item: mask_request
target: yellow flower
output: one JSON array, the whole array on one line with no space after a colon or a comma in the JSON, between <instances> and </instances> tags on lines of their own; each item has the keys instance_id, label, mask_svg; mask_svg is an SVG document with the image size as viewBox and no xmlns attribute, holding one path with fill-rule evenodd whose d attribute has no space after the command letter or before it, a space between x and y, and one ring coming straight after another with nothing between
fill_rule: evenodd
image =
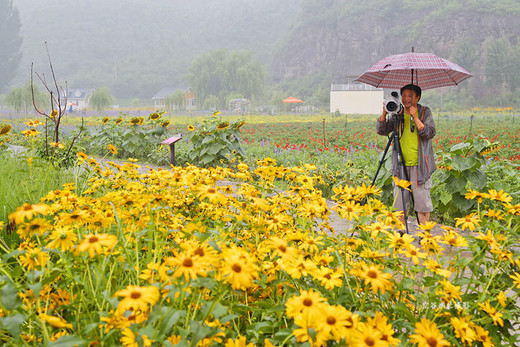
<instances>
[{"instance_id":1,"label":"yellow flower","mask_svg":"<svg viewBox=\"0 0 520 347\"><path fill-rule=\"evenodd\" d=\"M10 124L6 124L8 125L4 125L1 129L0 127L0 137L1 135L5 135L7 134L11 131L12 127Z\"/></svg>"},{"instance_id":2,"label":"yellow flower","mask_svg":"<svg viewBox=\"0 0 520 347\"><path fill-rule=\"evenodd\" d=\"M52 111L49 116L51 118L56 118L54 117L58 116L58 111L56 110L52 110Z\"/></svg>"},{"instance_id":3,"label":"yellow flower","mask_svg":"<svg viewBox=\"0 0 520 347\"><path fill-rule=\"evenodd\" d=\"M50 248L61 249L59 250L65 251L71 248L74 244L77 239L76 235L72 229L66 226L62 227L57 227L48 238L52 240L47 246Z\"/></svg>"},{"instance_id":4,"label":"yellow flower","mask_svg":"<svg viewBox=\"0 0 520 347\"><path fill-rule=\"evenodd\" d=\"M335 341L338 342L342 339L347 338L352 331L354 321L356 316L342 306L338 305L336 306L324 305L321 311L323 313L315 318L318 320L315 323L318 331L324 335L323 339L328 340L332 336Z\"/></svg>"},{"instance_id":5,"label":"yellow flower","mask_svg":"<svg viewBox=\"0 0 520 347\"><path fill-rule=\"evenodd\" d=\"M513 279L513 284L517 286L519 289L520 287L520 274L515 272L513 275L509 275L510 278Z\"/></svg>"},{"instance_id":6,"label":"yellow flower","mask_svg":"<svg viewBox=\"0 0 520 347\"><path fill-rule=\"evenodd\" d=\"M223 122L217 125L217 130L223 130L229 127L229 122L225 121L227 122Z\"/></svg>"},{"instance_id":7,"label":"yellow flower","mask_svg":"<svg viewBox=\"0 0 520 347\"><path fill-rule=\"evenodd\" d=\"M468 230L474 231L479 225L480 221L480 217L474 213L470 213L472 214L466 216L463 218L455 218L456 223L456 227L460 226L462 230L470 229Z\"/></svg>"},{"instance_id":8,"label":"yellow flower","mask_svg":"<svg viewBox=\"0 0 520 347\"><path fill-rule=\"evenodd\" d=\"M131 329L127 328L126 328L122 331L122 335L120 339L121 344L125 347L139 347L139 344L137 343L135 334L133 333ZM152 345L152 341L145 335L141 335L143 342L143 346L147 347Z\"/></svg>"},{"instance_id":9,"label":"yellow flower","mask_svg":"<svg viewBox=\"0 0 520 347\"><path fill-rule=\"evenodd\" d=\"M50 325L56 328L64 328L73 329L73 326L62 318L61 317L51 316L44 313L41 313L38 317L46 322Z\"/></svg>"},{"instance_id":10,"label":"yellow flower","mask_svg":"<svg viewBox=\"0 0 520 347\"><path fill-rule=\"evenodd\" d=\"M420 322L415 322L415 334L410 335L410 342L414 343L418 345L418 347L433 347L431 346L440 347L449 346L451 345L448 341L444 339L444 335L440 332L435 323L426 318L422 318Z\"/></svg>"},{"instance_id":11,"label":"yellow flower","mask_svg":"<svg viewBox=\"0 0 520 347\"><path fill-rule=\"evenodd\" d=\"M118 151L116 147L111 144L109 144L108 147L108 149L112 154L117 155L118 153Z\"/></svg>"},{"instance_id":12,"label":"yellow flower","mask_svg":"<svg viewBox=\"0 0 520 347\"><path fill-rule=\"evenodd\" d=\"M122 118L118 118L115 120L115 124L118 125L122 123L123 121L123 119Z\"/></svg>"},{"instance_id":13,"label":"yellow flower","mask_svg":"<svg viewBox=\"0 0 520 347\"><path fill-rule=\"evenodd\" d=\"M189 124L187 129L190 131L194 131L195 129L195 127L194 126L190 124L190 126Z\"/></svg>"},{"instance_id":14,"label":"yellow flower","mask_svg":"<svg viewBox=\"0 0 520 347\"><path fill-rule=\"evenodd\" d=\"M484 311L492 318L494 325L500 325L502 328L504 325L503 320L501 317L504 315L496 309L497 308L491 307L489 300L487 300L487 301L483 303L479 303L479 307Z\"/></svg>"},{"instance_id":15,"label":"yellow flower","mask_svg":"<svg viewBox=\"0 0 520 347\"><path fill-rule=\"evenodd\" d=\"M160 295L159 289L154 286L147 286L143 287L132 285L128 285L126 288L118 291L114 294L114 297L119 296L124 298L119 302L116 312L121 314L128 310L135 311L140 311L147 312L149 309L149 307L155 305L159 299Z\"/></svg>"},{"instance_id":16,"label":"yellow flower","mask_svg":"<svg viewBox=\"0 0 520 347\"><path fill-rule=\"evenodd\" d=\"M150 113L149 119L154 120L156 120L162 117L161 116L159 113L155 112L151 114Z\"/></svg>"},{"instance_id":17,"label":"yellow flower","mask_svg":"<svg viewBox=\"0 0 520 347\"><path fill-rule=\"evenodd\" d=\"M35 218L28 223L24 223L20 225L17 231L21 238L25 239L30 238L34 235L43 235L47 230L51 229L52 226L48 220L41 218Z\"/></svg>"},{"instance_id":18,"label":"yellow flower","mask_svg":"<svg viewBox=\"0 0 520 347\"><path fill-rule=\"evenodd\" d=\"M217 111L213 113L212 117L216 117L217 115L221 113L221 111Z\"/></svg>"},{"instance_id":19,"label":"yellow flower","mask_svg":"<svg viewBox=\"0 0 520 347\"><path fill-rule=\"evenodd\" d=\"M476 338L476 334L472 327L474 323L471 323L470 317L460 318L454 317L449 320L455 332L455 336L461 340L465 344L471 345Z\"/></svg>"},{"instance_id":20,"label":"yellow flower","mask_svg":"<svg viewBox=\"0 0 520 347\"><path fill-rule=\"evenodd\" d=\"M165 260L165 264L169 266L174 266L175 270L171 277L178 278L183 276L187 282L191 279L195 279L199 276L205 277L205 272L203 269L203 264L199 261L199 257L195 255L193 256L187 253L179 253L174 257L169 257Z\"/></svg>"},{"instance_id":21,"label":"yellow flower","mask_svg":"<svg viewBox=\"0 0 520 347\"><path fill-rule=\"evenodd\" d=\"M383 340L383 336L381 332L370 324L364 323L360 323L357 327L353 332L351 336L351 344L349 345L360 347L386 347L390 345L387 341Z\"/></svg>"},{"instance_id":22,"label":"yellow flower","mask_svg":"<svg viewBox=\"0 0 520 347\"><path fill-rule=\"evenodd\" d=\"M411 182L403 179L399 179L398 177L394 176L392 178L395 185L396 186L407 190L411 192L411 190L409 187L411 186Z\"/></svg>"},{"instance_id":23,"label":"yellow flower","mask_svg":"<svg viewBox=\"0 0 520 347\"><path fill-rule=\"evenodd\" d=\"M316 277L321 283L324 288L328 290L332 290L337 287L341 287L342 283L343 283L342 279L343 275L342 271L338 268L335 272L329 268L322 266L317 272Z\"/></svg>"},{"instance_id":24,"label":"yellow flower","mask_svg":"<svg viewBox=\"0 0 520 347\"><path fill-rule=\"evenodd\" d=\"M25 253L19 256L20 264L29 270L30 270L36 267L44 267L50 258L50 256L47 252L43 252L40 248L28 248Z\"/></svg>"},{"instance_id":25,"label":"yellow flower","mask_svg":"<svg viewBox=\"0 0 520 347\"><path fill-rule=\"evenodd\" d=\"M105 124L109 122L110 118L109 117L105 117L102 119L102 123Z\"/></svg>"},{"instance_id":26,"label":"yellow flower","mask_svg":"<svg viewBox=\"0 0 520 347\"><path fill-rule=\"evenodd\" d=\"M169 121L164 121L161 125L161 127L168 127L169 126L171 122Z\"/></svg>"},{"instance_id":27,"label":"yellow flower","mask_svg":"<svg viewBox=\"0 0 520 347\"><path fill-rule=\"evenodd\" d=\"M509 203L512 201L512 197L507 193L506 193L502 190L501 189L498 193L495 189L490 189L486 195L486 197L491 198L489 199L499 201L505 203Z\"/></svg>"},{"instance_id":28,"label":"yellow flower","mask_svg":"<svg viewBox=\"0 0 520 347\"><path fill-rule=\"evenodd\" d=\"M239 338L234 340L232 339L228 339L224 346L227 347L252 347L256 346L252 343L247 343L246 339L244 336L240 336Z\"/></svg>"},{"instance_id":29,"label":"yellow flower","mask_svg":"<svg viewBox=\"0 0 520 347\"><path fill-rule=\"evenodd\" d=\"M306 317L316 318L320 316L325 305L326 298L324 298L317 292L312 289L308 291L302 289L299 296L294 296L288 299L285 305L286 309L287 316L294 318L302 315Z\"/></svg>"},{"instance_id":30,"label":"yellow flower","mask_svg":"<svg viewBox=\"0 0 520 347\"><path fill-rule=\"evenodd\" d=\"M243 250L235 245L233 245L229 248L223 249L221 256L221 262L219 272L217 279L231 284L233 290L240 289L245 290L253 285L254 281L258 276L258 267L255 260L248 252Z\"/></svg>"},{"instance_id":31,"label":"yellow flower","mask_svg":"<svg viewBox=\"0 0 520 347\"><path fill-rule=\"evenodd\" d=\"M495 218L497 220L504 220L504 214L503 212L499 210L497 211L490 209L488 211L483 214L491 218Z\"/></svg>"},{"instance_id":32,"label":"yellow flower","mask_svg":"<svg viewBox=\"0 0 520 347\"><path fill-rule=\"evenodd\" d=\"M81 243L76 247L75 252L76 255L82 252L87 251L91 259L96 255L105 254L107 250L111 250L117 242L117 238L115 235L105 234L87 234Z\"/></svg>"},{"instance_id":33,"label":"yellow flower","mask_svg":"<svg viewBox=\"0 0 520 347\"><path fill-rule=\"evenodd\" d=\"M387 289L388 290L392 288L392 284L390 280L392 276L390 273L385 273L379 270L379 265L369 265L363 264L358 276L365 282L365 286L369 284L374 294L376 294L379 289L383 295Z\"/></svg>"},{"instance_id":34,"label":"yellow flower","mask_svg":"<svg viewBox=\"0 0 520 347\"><path fill-rule=\"evenodd\" d=\"M23 206L19 207L16 211L11 213L9 216L9 220L15 224L19 224L25 220L26 217L29 221L35 214L41 214L46 215L49 209L49 206L42 204L30 204L24 203Z\"/></svg>"},{"instance_id":35,"label":"yellow flower","mask_svg":"<svg viewBox=\"0 0 520 347\"><path fill-rule=\"evenodd\" d=\"M500 291L500 292L497 297L497 300L504 309L506 307L507 297L503 291Z\"/></svg>"}]
</instances>

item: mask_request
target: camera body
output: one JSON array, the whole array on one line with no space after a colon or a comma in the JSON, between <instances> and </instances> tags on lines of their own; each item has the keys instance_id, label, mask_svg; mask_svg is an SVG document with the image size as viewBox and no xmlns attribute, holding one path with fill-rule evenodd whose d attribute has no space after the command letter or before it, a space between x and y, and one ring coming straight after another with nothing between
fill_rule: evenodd
<instances>
[{"instance_id":1,"label":"camera body","mask_svg":"<svg viewBox=\"0 0 520 347\"><path fill-rule=\"evenodd\" d=\"M388 98L384 100L384 107L386 111L389 115L399 114L403 109L403 106L398 92L394 91L392 92L391 93L391 97Z\"/></svg>"}]
</instances>

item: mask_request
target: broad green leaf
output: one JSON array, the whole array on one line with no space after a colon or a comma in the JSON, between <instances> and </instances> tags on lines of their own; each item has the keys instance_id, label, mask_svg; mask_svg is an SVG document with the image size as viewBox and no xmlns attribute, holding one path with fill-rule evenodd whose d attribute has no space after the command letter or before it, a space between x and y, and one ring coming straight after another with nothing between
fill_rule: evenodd
<instances>
[{"instance_id":1,"label":"broad green leaf","mask_svg":"<svg viewBox=\"0 0 520 347\"><path fill-rule=\"evenodd\" d=\"M479 169L478 169L474 171L466 171L465 170L464 175L475 187L475 188L480 189L484 188L487 182L487 177L485 173L484 173Z\"/></svg>"},{"instance_id":2,"label":"broad green leaf","mask_svg":"<svg viewBox=\"0 0 520 347\"><path fill-rule=\"evenodd\" d=\"M454 177L449 180L446 184L446 188L449 192L453 193L454 192L464 193L466 192L466 188L467 180L464 176L459 176L461 177Z\"/></svg>"},{"instance_id":3,"label":"broad green leaf","mask_svg":"<svg viewBox=\"0 0 520 347\"><path fill-rule=\"evenodd\" d=\"M26 317L26 316L20 313L11 316L3 317L0 321L1 325L10 332L12 336L19 336L21 329L21 324L25 321Z\"/></svg>"},{"instance_id":4,"label":"broad green leaf","mask_svg":"<svg viewBox=\"0 0 520 347\"><path fill-rule=\"evenodd\" d=\"M459 171L463 171L473 169L478 167L480 163L476 158L472 157L463 157L455 156L452 161L452 168L455 170Z\"/></svg>"},{"instance_id":5,"label":"broad green leaf","mask_svg":"<svg viewBox=\"0 0 520 347\"><path fill-rule=\"evenodd\" d=\"M449 201L450 203L452 199L452 195L450 193L446 192L442 192L439 198L439 199L444 205L448 205Z\"/></svg>"},{"instance_id":6,"label":"broad green leaf","mask_svg":"<svg viewBox=\"0 0 520 347\"><path fill-rule=\"evenodd\" d=\"M18 295L18 293L13 283L7 283L2 287L1 292L1 299L4 306L7 310L12 310L19 306L20 305L20 301Z\"/></svg>"},{"instance_id":7,"label":"broad green leaf","mask_svg":"<svg viewBox=\"0 0 520 347\"><path fill-rule=\"evenodd\" d=\"M450 152L460 154L464 152L464 150L467 150L471 145L471 144L466 142L462 142L462 143L455 144L455 145L451 147Z\"/></svg>"}]
</instances>

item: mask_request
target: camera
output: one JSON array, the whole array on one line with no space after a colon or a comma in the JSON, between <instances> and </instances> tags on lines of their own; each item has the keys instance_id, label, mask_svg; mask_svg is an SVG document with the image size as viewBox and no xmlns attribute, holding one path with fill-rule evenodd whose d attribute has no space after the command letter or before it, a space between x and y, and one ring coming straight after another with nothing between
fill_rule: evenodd
<instances>
[{"instance_id":1,"label":"camera","mask_svg":"<svg viewBox=\"0 0 520 347\"><path fill-rule=\"evenodd\" d=\"M393 91L390 98L384 100L384 107L387 113L391 115L400 113L403 108L398 92L394 91Z\"/></svg>"}]
</instances>

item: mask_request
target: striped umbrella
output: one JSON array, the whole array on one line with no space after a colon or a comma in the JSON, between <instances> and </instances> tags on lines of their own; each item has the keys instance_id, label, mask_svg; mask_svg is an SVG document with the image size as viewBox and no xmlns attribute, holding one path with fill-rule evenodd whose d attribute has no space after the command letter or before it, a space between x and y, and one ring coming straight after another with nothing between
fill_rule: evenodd
<instances>
[{"instance_id":1,"label":"striped umbrella","mask_svg":"<svg viewBox=\"0 0 520 347\"><path fill-rule=\"evenodd\" d=\"M417 85L423 90L456 85L468 78L473 76L468 71L454 63L430 53L417 53L411 52L389 56L381 60L366 71L354 81L362 82L380 88L386 88L399 89L404 86L411 83Z\"/></svg>"}]
</instances>

